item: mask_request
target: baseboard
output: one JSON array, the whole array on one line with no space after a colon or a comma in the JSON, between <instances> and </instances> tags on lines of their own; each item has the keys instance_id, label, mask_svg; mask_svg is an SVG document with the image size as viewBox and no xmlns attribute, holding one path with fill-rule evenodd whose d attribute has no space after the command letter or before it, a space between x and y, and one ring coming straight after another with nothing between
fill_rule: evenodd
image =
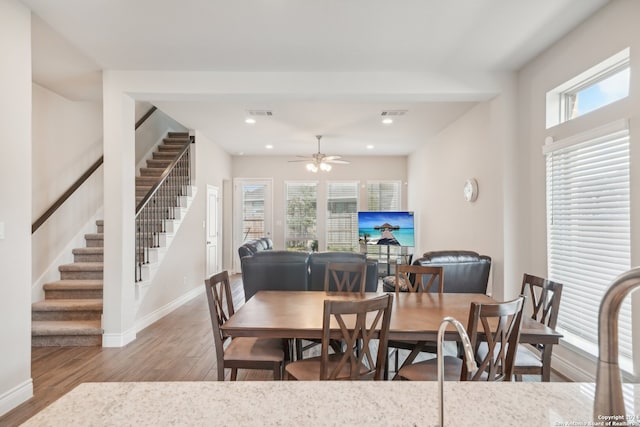
<instances>
[{"instance_id":1,"label":"baseboard","mask_svg":"<svg viewBox=\"0 0 640 427\"><path fill-rule=\"evenodd\" d=\"M574 382L595 382L595 377L589 372L576 366L575 361L570 360L562 357L556 356L554 353L553 357L553 361L552 365L553 369L563 376Z\"/></svg>"},{"instance_id":2,"label":"baseboard","mask_svg":"<svg viewBox=\"0 0 640 427\"><path fill-rule=\"evenodd\" d=\"M182 295L178 298L137 320L135 326L136 333L147 327L186 303L202 294L205 290L204 286L199 286Z\"/></svg>"},{"instance_id":3,"label":"baseboard","mask_svg":"<svg viewBox=\"0 0 640 427\"><path fill-rule=\"evenodd\" d=\"M103 333L102 347L112 347L116 348L123 347L136 339L136 329L132 328L120 334L108 333Z\"/></svg>"},{"instance_id":4,"label":"baseboard","mask_svg":"<svg viewBox=\"0 0 640 427\"><path fill-rule=\"evenodd\" d=\"M33 397L33 383L31 377L28 380L0 395L0 416L1 416Z\"/></svg>"}]
</instances>

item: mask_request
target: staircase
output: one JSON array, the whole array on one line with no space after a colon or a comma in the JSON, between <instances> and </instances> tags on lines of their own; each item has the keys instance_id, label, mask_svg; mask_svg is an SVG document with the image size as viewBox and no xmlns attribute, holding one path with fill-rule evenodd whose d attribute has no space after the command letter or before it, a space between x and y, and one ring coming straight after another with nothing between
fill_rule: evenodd
<instances>
[{"instance_id":1,"label":"staircase","mask_svg":"<svg viewBox=\"0 0 640 427\"><path fill-rule=\"evenodd\" d=\"M45 300L32 304L32 346L36 347L55 346L102 346L102 334L101 319L103 308L102 294L103 284L103 221L96 221L97 233L85 235L86 247L73 249L74 263L59 266L60 280L44 284Z\"/></svg>"},{"instance_id":2,"label":"staircase","mask_svg":"<svg viewBox=\"0 0 640 427\"><path fill-rule=\"evenodd\" d=\"M97 220L97 233L85 235L86 247L73 249L74 263L59 266L60 280L44 284L45 299L32 304L32 347L57 346L101 346L103 331L101 321L103 310L103 220ZM143 199L173 160L189 138L187 133L170 133L158 147L151 158L147 160L147 167L140 169L140 174L136 179L136 205Z\"/></svg>"}]
</instances>

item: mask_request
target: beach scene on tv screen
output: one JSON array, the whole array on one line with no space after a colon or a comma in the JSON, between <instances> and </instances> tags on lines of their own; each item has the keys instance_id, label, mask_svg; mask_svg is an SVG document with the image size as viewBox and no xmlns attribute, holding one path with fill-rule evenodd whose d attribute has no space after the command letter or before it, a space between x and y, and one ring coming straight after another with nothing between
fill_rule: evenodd
<instances>
[{"instance_id":1,"label":"beach scene on tv screen","mask_svg":"<svg viewBox=\"0 0 640 427\"><path fill-rule=\"evenodd\" d=\"M402 212L381 212L358 212L358 221L359 239L360 243L371 245L379 245L414 246L414 217L413 212L404 211Z\"/></svg>"}]
</instances>

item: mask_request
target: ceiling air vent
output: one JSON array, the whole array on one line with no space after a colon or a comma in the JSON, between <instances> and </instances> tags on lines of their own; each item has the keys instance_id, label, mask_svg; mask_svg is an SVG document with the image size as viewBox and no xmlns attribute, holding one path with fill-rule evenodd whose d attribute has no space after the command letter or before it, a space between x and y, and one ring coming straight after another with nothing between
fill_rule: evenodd
<instances>
[{"instance_id":1,"label":"ceiling air vent","mask_svg":"<svg viewBox=\"0 0 640 427\"><path fill-rule=\"evenodd\" d=\"M381 116L384 117L396 117L405 115L408 111L409 110L385 110L387 111L382 111Z\"/></svg>"},{"instance_id":2,"label":"ceiling air vent","mask_svg":"<svg viewBox=\"0 0 640 427\"><path fill-rule=\"evenodd\" d=\"M267 117L273 116L273 112L269 110L248 110L248 113L250 116Z\"/></svg>"}]
</instances>

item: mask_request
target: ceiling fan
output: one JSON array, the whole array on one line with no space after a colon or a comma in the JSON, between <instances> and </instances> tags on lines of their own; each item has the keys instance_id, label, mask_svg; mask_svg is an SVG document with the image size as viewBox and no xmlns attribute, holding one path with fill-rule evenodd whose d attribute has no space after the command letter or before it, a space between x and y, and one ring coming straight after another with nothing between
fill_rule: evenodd
<instances>
[{"instance_id":1,"label":"ceiling fan","mask_svg":"<svg viewBox=\"0 0 640 427\"><path fill-rule=\"evenodd\" d=\"M289 162L307 162L306 169L312 172L324 171L329 172L332 168L331 164L348 164L351 162L341 159L341 156L323 154L320 150L320 144L322 135L316 135L318 147L318 151L310 156L296 156L302 159L296 160L292 160Z\"/></svg>"}]
</instances>

